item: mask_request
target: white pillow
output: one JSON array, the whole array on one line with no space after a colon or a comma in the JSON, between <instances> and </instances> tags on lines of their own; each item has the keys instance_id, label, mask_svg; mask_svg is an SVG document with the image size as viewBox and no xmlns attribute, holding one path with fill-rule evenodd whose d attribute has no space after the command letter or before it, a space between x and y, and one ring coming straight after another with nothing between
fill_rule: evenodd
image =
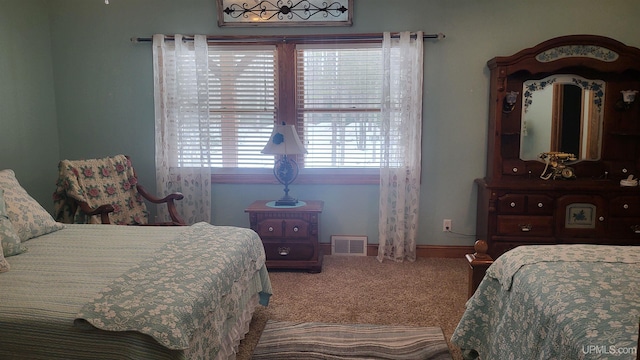
<instances>
[{"instance_id":1,"label":"white pillow","mask_svg":"<svg viewBox=\"0 0 640 360\"><path fill-rule=\"evenodd\" d=\"M14 171L10 169L0 170L0 189L4 189L4 196L7 210L7 214L16 232L22 241L62 229L64 225L55 221L51 215L34 199L21 186L17 180Z\"/></svg>"}]
</instances>

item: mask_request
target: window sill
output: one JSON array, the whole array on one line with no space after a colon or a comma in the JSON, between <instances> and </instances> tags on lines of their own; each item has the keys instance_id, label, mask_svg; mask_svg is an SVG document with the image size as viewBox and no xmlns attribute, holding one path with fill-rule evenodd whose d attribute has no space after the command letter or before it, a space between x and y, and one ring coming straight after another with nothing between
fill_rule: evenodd
<instances>
[{"instance_id":1,"label":"window sill","mask_svg":"<svg viewBox=\"0 0 640 360\"><path fill-rule=\"evenodd\" d=\"M379 169L337 169L335 170L321 169L302 170L293 183L298 184L327 185L379 185ZM211 176L211 182L219 184L227 183L238 184L279 184L273 174L272 170L261 169L250 171L237 171L213 172Z\"/></svg>"}]
</instances>

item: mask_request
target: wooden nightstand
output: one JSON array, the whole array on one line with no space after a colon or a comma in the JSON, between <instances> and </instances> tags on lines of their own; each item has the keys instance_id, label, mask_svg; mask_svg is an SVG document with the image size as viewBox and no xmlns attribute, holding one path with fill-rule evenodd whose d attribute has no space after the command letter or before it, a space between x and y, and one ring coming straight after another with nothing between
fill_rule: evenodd
<instances>
[{"instance_id":1,"label":"wooden nightstand","mask_svg":"<svg viewBox=\"0 0 640 360\"><path fill-rule=\"evenodd\" d=\"M280 207L268 206L273 202L265 200L258 200L244 210L249 213L250 227L261 237L266 253L266 266L270 269L303 269L316 273L321 272L323 258L323 254L320 250L318 241L319 217L323 209L323 201L301 201L305 205L294 207Z\"/></svg>"}]
</instances>

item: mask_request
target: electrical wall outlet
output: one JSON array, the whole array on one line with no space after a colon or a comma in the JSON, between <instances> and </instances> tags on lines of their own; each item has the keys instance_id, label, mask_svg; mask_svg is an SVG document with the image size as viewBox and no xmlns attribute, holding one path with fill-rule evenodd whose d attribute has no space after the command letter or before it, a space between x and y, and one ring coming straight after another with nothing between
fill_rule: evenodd
<instances>
[{"instance_id":1,"label":"electrical wall outlet","mask_svg":"<svg viewBox=\"0 0 640 360\"><path fill-rule=\"evenodd\" d=\"M452 220L450 219L444 219L443 222L443 232L451 232L452 230Z\"/></svg>"}]
</instances>

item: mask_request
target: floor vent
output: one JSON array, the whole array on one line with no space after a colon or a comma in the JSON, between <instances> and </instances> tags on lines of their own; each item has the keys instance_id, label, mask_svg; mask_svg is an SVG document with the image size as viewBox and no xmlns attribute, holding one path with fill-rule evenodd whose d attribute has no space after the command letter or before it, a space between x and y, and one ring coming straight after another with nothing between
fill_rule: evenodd
<instances>
[{"instance_id":1,"label":"floor vent","mask_svg":"<svg viewBox=\"0 0 640 360\"><path fill-rule=\"evenodd\" d=\"M367 236L336 235L332 235L331 238L331 243L332 255L360 256L367 256Z\"/></svg>"}]
</instances>

